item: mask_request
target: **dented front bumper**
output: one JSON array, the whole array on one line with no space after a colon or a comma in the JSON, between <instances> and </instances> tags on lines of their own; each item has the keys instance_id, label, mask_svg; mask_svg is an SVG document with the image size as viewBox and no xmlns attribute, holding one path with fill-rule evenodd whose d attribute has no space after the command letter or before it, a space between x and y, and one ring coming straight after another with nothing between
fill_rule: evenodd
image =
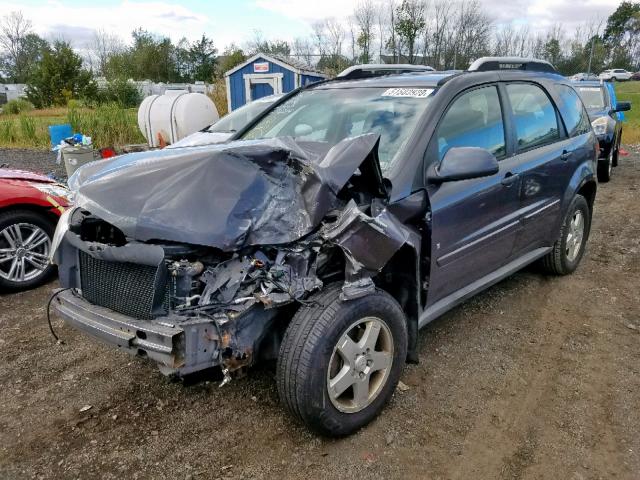
<instances>
[{"instance_id":1,"label":"dented front bumper","mask_svg":"<svg viewBox=\"0 0 640 480\"><path fill-rule=\"evenodd\" d=\"M65 290L58 294L54 303L56 311L67 323L105 343L134 355L151 359L157 362L162 372L166 374L186 374L219 365L219 338L215 324L210 319L182 317L175 315L149 320L142 320L129 317L100 306L91 304L72 290Z\"/></svg>"}]
</instances>

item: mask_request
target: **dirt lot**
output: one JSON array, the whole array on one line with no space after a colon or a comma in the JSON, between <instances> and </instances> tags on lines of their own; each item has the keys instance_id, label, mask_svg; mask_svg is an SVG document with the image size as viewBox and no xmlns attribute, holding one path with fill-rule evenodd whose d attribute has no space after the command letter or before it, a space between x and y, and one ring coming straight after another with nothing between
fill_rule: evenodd
<instances>
[{"instance_id":1,"label":"dirt lot","mask_svg":"<svg viewBox=\"0 0 640 480\"><path fill-rule=\"evenodd\" d=\"M290 419L279 405L271 369L263 368L220 389L214 380L171 384L152 365L100 345L56 321L65 345L55 345L47 331L44 306L53 284L30 292L0 298L0 478L403 478L454 479L639 479L640 469L640 151L624 158L611 183L600 185L591 240L583 263L574 275L563 278L544 277L530 269L516 275L429 325L420 334L420 364L406 366L402 379L409 389L396 392L391 404L373 424L347 439L335 440L316 438Z\"/></svg>"}]
</instances>

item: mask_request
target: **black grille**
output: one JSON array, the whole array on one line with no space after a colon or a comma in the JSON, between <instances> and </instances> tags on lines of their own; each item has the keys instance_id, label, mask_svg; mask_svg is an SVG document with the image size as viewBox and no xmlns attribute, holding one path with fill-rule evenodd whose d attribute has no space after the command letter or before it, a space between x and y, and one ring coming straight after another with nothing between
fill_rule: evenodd
<instances>
[{"instance_id":1,"label":"black grille","mask_svg":"<svg viewBox=\"0 0 640 480\"><path fill-rule=\"evenodd\" d=\"M82 294L85 299L93 304L102 306L131 317L142 319L151 319L158 315L167 314L169 302L169 291L165 266L156 267L122 262L110 262L95 258L80 250L80 271Z\"/></svg>"}]
</instances>

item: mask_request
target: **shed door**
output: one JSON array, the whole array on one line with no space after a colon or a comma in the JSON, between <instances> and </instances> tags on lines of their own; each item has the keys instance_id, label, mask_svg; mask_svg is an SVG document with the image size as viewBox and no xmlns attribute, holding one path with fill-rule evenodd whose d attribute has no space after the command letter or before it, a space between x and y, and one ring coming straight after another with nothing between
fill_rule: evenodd
<instances>
[{"instance_id":1,"label":"shed door","mask_svg":"<svg viewBox=\"0 0 640 480\"><path fill-rule=\"evenodd\" d=\"M283 73L268 73L266 74L245 74L243 75L245 86L245 95L246 103L269 95L283 93Z\"/></svg>"},{"instance_id":2,"label":"shed door","mask_svg":"<svg viewBox=\"0 0 640 480\"><path fill-rule=\"evenodd\" d=\"M274 94L274 89L272 83L251 83L251 100L255 100L261 98Z\"/></svg>"}]
</instances>

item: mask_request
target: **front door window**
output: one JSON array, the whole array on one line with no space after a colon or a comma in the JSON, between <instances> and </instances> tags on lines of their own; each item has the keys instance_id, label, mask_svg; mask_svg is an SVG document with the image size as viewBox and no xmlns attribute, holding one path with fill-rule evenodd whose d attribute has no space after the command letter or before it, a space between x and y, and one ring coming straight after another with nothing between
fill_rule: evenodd
<instances>
[{"instance_id":1,"label":"front door window","mask_svg":"<svg viewBox=\"0 0 640 480\"><path fill-rule=\"evenodd\" d=\"M438 127L437 136L439 160L443 158L446 152L453 147L478 147L486 149L499 158L506 153L504 128L498 92L495 86L490 86L472 90L458 97L445 114L443 119Z\"/></svg>"}]
</instances>

